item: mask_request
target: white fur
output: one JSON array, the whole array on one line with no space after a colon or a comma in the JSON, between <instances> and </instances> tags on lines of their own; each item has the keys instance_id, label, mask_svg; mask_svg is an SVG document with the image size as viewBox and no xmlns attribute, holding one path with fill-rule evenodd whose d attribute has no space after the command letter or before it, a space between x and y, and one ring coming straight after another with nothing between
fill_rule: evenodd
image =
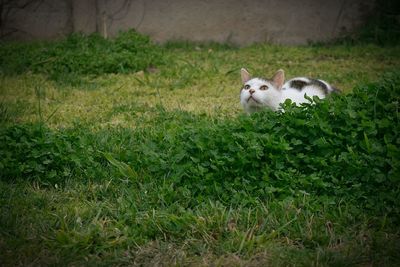
<instances>
[{"instance_id":1,"label":"white fur","mask_svg":"<svg viewBox=\"0 0 400 267\"><path fill-rule=\"evenodd\" d=\"M246 70L242 68L242 80L244 84L240 94L240 102L246 112L251 113L265 108L269 108L275 111L280 108L280 104L285 102L286 99L290 99L293 103L299 104L309 102L304 96L306 95L309 97L318 96L321 100L326 96L323 90L317 86L313 85L306 85L301 91L295 88L291 88L289 85L292 80L300 80L308 83L310 79L303 77L294 78L283 84L282 88L279 88L279 82L275 82L276 74L271 81L258 78L250 78L250 76ZM327 85L328 91L332 93L333 89L329 84L321 80L320 81ZM269 87L265 90L260 89L261 85ZM284 75L282 69L280 74L282 79L284 79ZM255 91L251 94L249 91ZM245 86L249 87L248 90Z\"/></svg>"},{"instance_id":2,"label":"white fur","mask_svg":"<svg viewBox=\"0 0 400 267\"><path fill-rule=\"evenodd\" d=\"M241 90L240 101L242 105L246 112L251 113L257 111L266 107L268 107L274 110L278 109L283 97L281 90L276 89L274 85L269 81L258 78L254 78L250 80L244 85L249 85L250 87L248 90L244 89ZM267 85L268 89L264 91L259 89L262 85ZM250 89L254 89L255 91L251 96Z\"/></svg>"}]
</instances>

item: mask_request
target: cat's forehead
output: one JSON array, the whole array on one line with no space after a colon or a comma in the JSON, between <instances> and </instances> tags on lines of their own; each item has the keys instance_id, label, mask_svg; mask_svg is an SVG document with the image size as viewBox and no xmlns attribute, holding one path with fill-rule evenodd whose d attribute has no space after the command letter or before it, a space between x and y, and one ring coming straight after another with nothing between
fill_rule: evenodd
<instances>
[{"instance_id":1,"label":"cat's forehead","mask_svg":"<svg viewBox=\"0 0 400 267\"><path fill-rule=\"evenodd\" d=\"M266 79L258 78L254 78L250 79L250 80L246 82L246 85L254 86L255 87L259 87L263 85L271 85L271 81L270 81Z\"/></svg>"}]
</instances>

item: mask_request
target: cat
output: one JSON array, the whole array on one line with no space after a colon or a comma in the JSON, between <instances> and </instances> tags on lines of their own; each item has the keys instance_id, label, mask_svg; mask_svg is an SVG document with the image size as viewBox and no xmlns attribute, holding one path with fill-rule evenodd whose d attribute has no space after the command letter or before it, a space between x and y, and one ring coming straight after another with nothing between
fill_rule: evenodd
<instances>
[{"instance_id":1,"label":"cat","mask_svg":"<svg viewBox=\"0 0 400 267\"><path fill-rule=\"evenodd\" d=\"M244 109L248 113L252 113L260 110L266 108L276 111L280 109L280 104L285 102L286 99L290 99L294 103L299 104L309 102L304 96L305 94L309 97L317 96L321 99L332 93L337 93L340 91L323 80L312 79L303 77L297 77L290 80L285 83L284 71L281 69L276 72L271 79L252 78L246 69L242 68L241 71L241 77L243 85L240 95L240 102Z\"/></svg>"}]
</instances>

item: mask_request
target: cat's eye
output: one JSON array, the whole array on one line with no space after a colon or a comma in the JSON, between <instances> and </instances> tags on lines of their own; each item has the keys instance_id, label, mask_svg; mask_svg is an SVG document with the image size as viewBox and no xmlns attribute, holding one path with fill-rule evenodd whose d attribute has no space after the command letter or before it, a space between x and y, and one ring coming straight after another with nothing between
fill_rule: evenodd
<instances>
[{"instance_id":1,"label":"cat's eye","mask_svg":"<svg viewBox=\"0 0 400 267\"><path fill-rule=\"evenodd\" d=\"M245 89L247 90L250 89L250 85L245 85L244 88Z\"/></svg>"},{"instance_id":2,"label":"cat's eye","mask_svg":"<svg viewBox=\"0 0 400 267\"><path fill-rule=\"evenodd\" d=\"M268 86L264 85L260 87L260 90L267 90L268 88Z\"/></svg>"}]
</instances>

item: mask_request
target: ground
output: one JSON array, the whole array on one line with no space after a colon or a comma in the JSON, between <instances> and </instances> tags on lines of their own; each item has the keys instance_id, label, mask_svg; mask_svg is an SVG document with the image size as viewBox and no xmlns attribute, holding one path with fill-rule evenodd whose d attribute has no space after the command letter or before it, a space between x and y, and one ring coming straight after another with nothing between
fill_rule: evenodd
<instances>
[{"instance_id":1,"label":"ground","mask_svg":"<svg viewBox=\"0 0 400 267\"><path fill-rule=\"evenodd\" d=\"M367 213L358 206L337 198L332 203L311 195L294 198L264 199L251 204L241 205L204 199L195 205L185 203L185 197L175 200L168 200L168 182L156 183L166 177L144 176L134 183L114 170L116 166L123 170L134 170L136 166L111 165L103 158L100 162L100 178L80 173L74 176L66 174L63 182L46 182L39 178L19 177L3 177L0 181L0 260L2 266L82 265L199 266L369 266L377 265L396 266L400 261L397 252L400 247L399 229L394 229L390 221L395 221L395 215ZM73 85L49 78L45 74L28 72L11 75L1 75L0 84L2 123L5 128L17 125L44 124L49 133L89 131L97 138L94 142L105 143L110 139L110 150L129 151L123 131L129 133L148 128L159 130L155 124L161 110L165 113L186 112L203 120L234 120L244 114L239 104L240 68L245 67L257 76L270 77L280 68L284 69L287 77L306 76L326 80L349 95L355 87L379 81L386 73L400 69L400 46L382 47L371 45L321 45L292 47L269 45L255 45L243 48L234 48L216 45L184 45L174 44L164 50L165 62L142 71L121 74L79 75ZM178 115L175 123L181 123Z\"/></svg>"}]
</instances>

